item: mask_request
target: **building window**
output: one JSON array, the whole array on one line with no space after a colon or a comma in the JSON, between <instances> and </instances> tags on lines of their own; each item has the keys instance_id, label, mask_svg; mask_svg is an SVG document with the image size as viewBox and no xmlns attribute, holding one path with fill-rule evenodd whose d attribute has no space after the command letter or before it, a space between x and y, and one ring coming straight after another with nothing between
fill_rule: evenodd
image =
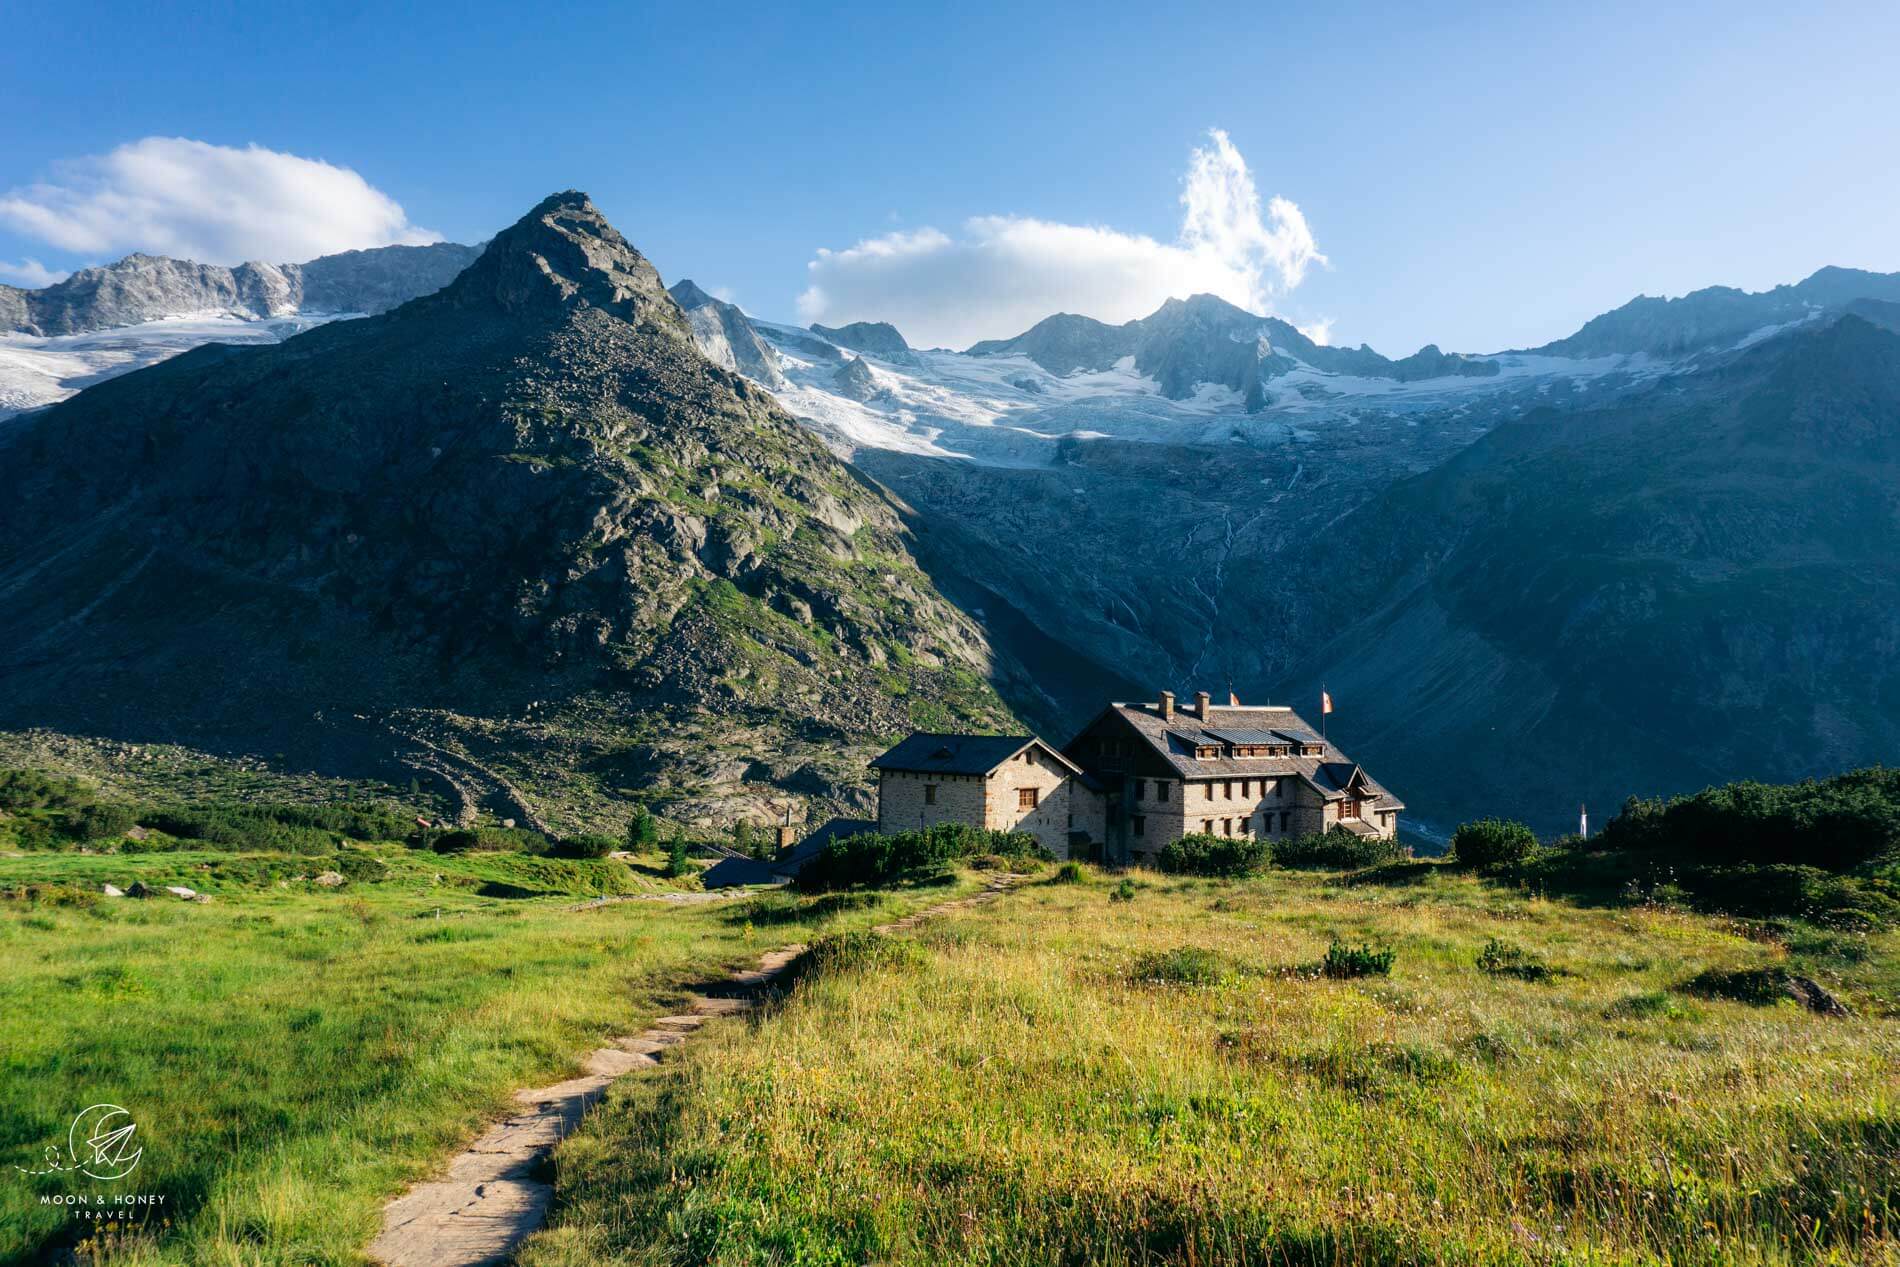
<instances>
[{"instance_id":1,"label":"building window","mask_svg":"<svg viewBox=\"0 0 1900 1267\"><path fill-rule=\"evenodd\" d=\"M1348 798L1340 803L1339 815L1341 819L1359 819L1361 815L1360 801Z\"/></svg>"},{"instance_id":2,"label":"building window","mask_svg":"<svg viewBox=\"0 0 1900 1267\"><path fill-rule=\"evenodd\" d=\"M1230 837L1233 833L1232 822L1231 818L1222 819L1222 834Z\"/></svg>"},{"instance_id":3,"label":"building window","mask_svg":"<svg viewBox=\"0 0 1900 1267\"><path fill-rule=\"evenodd\" d=\"M1212 819L1203 820L1202 830L1203 828L1203 834L1212 835L1214 823Z\"/></svg>"},{"instance_id":4,"label":"building window","mask_svg":"<svg viewBox=\"0 0 1900 1267\"><path fill-rule=\"evenodd\" d=\"M1225 780L1223 783L1223 799L1232 799L1233 795L1233 780Z\"/></svg>"},{"instance_id":5,"label":"building window","mask_svg":"<svg viewBox=\"0 0 1900 1267\"><path fill-rule=\"evenodd\" d=\"M1146 800L1146 782L1142 780L1137 780L1135 784L1135 800Z\"/></svg>"},{"instance_id":6,"label":"building window","mask_svg":"<svg viewBox=\"0 0 1900 1267\"><path fill-rule=\"evenodd\" d=\"M1283 810L1280 814L1280 832L1283 834L1289 830L1290 816L1290 811Z\"/></svg>"},{"instance_id":7,"label":"building window","mask_svg":"<svg viewBox=\"0 0 1900 1267\"><path fill-rule=\"evenodd\" d=\"M1210 801L1215 798L1214 785L1211 780L1203 785L1206 800Z\"/></svg>"},{"instance_id":8,"label":"building window","mask_svg":"<svg viewBox=\"0 0 1900 1267\"><path fill-rule=\"evenodd\" d=\"M1032 810L1038 807L1039 795L1038 789L1031 787L1018 789L1018 809Z\"/></svg>"},{"instance_id":9,"label":"building window","mask_svg":"<svg viewBox=\"0 0 1900 1267\"><path fill-rule=\"evenodd\" d=\"M1163 803L1167 802L1169 797L1169 784L1165 782L1156 782L1156 800Z\"/></svg>"},{"instance_id":10,"label":"building window","mask_svg":"<svg viewBox=\"0 0 1900 1267\"><path fill-rule=\"evenodd\" d=\"M926 784L924 788L924 803L927 805L935 805L937 801L938 784Z\"/></svg>"},{"instance_id":11,"label":"building window","mask_svg":"<svg viewBox=\"0 0 1900 1267\"><path fill-rule=\"evenodd\" d=\"M1137 837L1141 837L1145 836L1145 816L1133 816L1132 821L1133 835Z\"/></svg>"}]
</instances>

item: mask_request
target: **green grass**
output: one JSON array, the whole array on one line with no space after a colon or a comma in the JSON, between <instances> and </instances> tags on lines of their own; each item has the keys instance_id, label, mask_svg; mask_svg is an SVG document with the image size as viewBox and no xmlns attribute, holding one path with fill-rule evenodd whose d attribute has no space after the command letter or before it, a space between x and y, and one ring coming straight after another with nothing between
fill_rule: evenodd
<instances>
[{"instance_id":1,"label":"green grass","mask_svg":"<svg viewBox=\"0 0 1900 1267\"><path fill-rule=\"evenodd\" d=\"M338 857L187 851L124 855L39 852L0 858L0 1153L0 1261L23 1262L74 1239L79 1225L37 1196L74 1189L61 1177L34 1179L19 1173L64 1135L77 1111L102 1100L128 1108L146 1149L136 1174L102 1190L165 1194L164 1215L111 1260L164 1264L356 1262L378 1227L381 1202L435 1167L507 1105L511 1090L568 1075L585 1052L677 1005L685 985L822 930L850 930L973 886L973 882L847 901L776 898L685 906L635 900L574 911L581 897L663 891L658 855L627 863L496 854L439 855L395 845L342 851L359 878L332 890L309 879ZM183 884L212 896L210 902L97 898L100 883Z\"/></svg>"},{"instance_id":2,"label":"green grass","mask_svg":"<svg viewBox=\"0 0 1900 1267\"><path fill-rule=\"evenodd\" d=\"M1385 884L1288 871L1232 882L1144 876L1136 902L1113 903L1109 884L1025 885L998 903L922 927L903 962L839 961L806 977L774 1012L715 1034L656 1077L618 1086L603 1110L557 1152L557 1218L523 1253L530 1267L602 1263L1574 1263L1895 1262L1900 1241L1900 934L1796 929L1777 940L1760 927L1656 906L1586 907L1524 895L1448 868L1422 865ZM1699 975L1779 964L1816 978L1855 1009L1849 1018L1691 993ZM1389 975L1338 980L1314 970L1333 941L1394 949ZM1479 966L1547 966L1537 981Z\"/></svg>"}]
</instances>

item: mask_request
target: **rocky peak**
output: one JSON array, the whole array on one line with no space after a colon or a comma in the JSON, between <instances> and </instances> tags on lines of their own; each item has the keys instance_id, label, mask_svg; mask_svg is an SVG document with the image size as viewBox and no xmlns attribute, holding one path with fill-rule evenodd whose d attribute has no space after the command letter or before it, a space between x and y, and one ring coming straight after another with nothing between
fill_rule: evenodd
<instances>
[{"instance_id":1,"label":"rocky peak","mask_svg":"<svg viewBox=\"0 0 1900 1267\"><path fill-rule=\"evenodd\" d=\"M915 364L916 358L907 342L895 326L887 322L872 322L858 321L836 328L815 324L810 327L812 331L840 346L898 364Z\"/></svg>"},{"instance_id":2,"label":"rocky peak","mask_svg":"<svg viewBox=\"0 0 1900 1267\"><path fill-rule=\"evenodd\" d=\"M598 308L633 324L671 331L681 338L691 338L677 306L667 294L657 270L606 219L583 192L567 191L549 196L514 225L496 235L485 252L443 293L455 304L492 303L511 315L553 314L580 307Z\"/></svg>"}]
</instances>

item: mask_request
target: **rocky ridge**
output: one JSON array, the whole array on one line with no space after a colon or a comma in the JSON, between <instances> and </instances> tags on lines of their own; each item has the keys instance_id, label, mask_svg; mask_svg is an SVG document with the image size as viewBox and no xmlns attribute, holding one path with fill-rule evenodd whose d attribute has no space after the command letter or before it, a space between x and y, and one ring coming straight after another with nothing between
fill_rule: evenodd
<instances>
[{"instance_id":1,"label":"rocky ridge","mask_svg":"<svg viewBox=\"0 0 1900 1267\"><path fill-rule=\"evenodd\" d=\"M341 253L298 264L243 263L232 268L137 253L111 264L79 270L60 282L37 290L0 286L0 330L50 337L128 326L181 314L217 313L254 320L300 313L379 313L446 285L479 254L479 248L443 243L424 246L393 246Z\"/></svg>"}]
</instances>

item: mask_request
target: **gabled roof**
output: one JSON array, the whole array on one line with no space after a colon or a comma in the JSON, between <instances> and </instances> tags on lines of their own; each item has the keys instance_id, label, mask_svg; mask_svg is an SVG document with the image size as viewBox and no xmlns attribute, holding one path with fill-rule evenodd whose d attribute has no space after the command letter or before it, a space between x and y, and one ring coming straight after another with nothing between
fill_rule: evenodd
<instances>
[{"instance_id":1,"label":"gabled roof","mask_svg":"<svg viewBox=\"0 0 1900 1267\"><path fill-rule=\"evenodd\" d=\"M1034 736L987 736L918 732L910 735L869 763L872 769L938 774L985 775L1035 745L1076 774L1082 771L1052 746Z\"/></svg>"},{"instance_id":2,"label":"gabled roof","mask_svg":"<svg viewBox=\"0 0 1900 1267\"><path fill-rule=\"evenodd\" d=\"M1115 703L1106 712L1119 718L1182 778L1297 777L1328 801L1342 799L1353 790L1381 809L1403 809L1403 805L1288 706L1212 705L1205 720L1191 709L1178 708L1165 720L1154 703ZM1294 753L1284 757L1195 757L1196 748L1234 744L1293 745ZM1322 744L1325 750L1318 756L1298 756L1300 745ZM1238 737L1266 734L1269 738Z\"/></svg>"}]
</instances>

